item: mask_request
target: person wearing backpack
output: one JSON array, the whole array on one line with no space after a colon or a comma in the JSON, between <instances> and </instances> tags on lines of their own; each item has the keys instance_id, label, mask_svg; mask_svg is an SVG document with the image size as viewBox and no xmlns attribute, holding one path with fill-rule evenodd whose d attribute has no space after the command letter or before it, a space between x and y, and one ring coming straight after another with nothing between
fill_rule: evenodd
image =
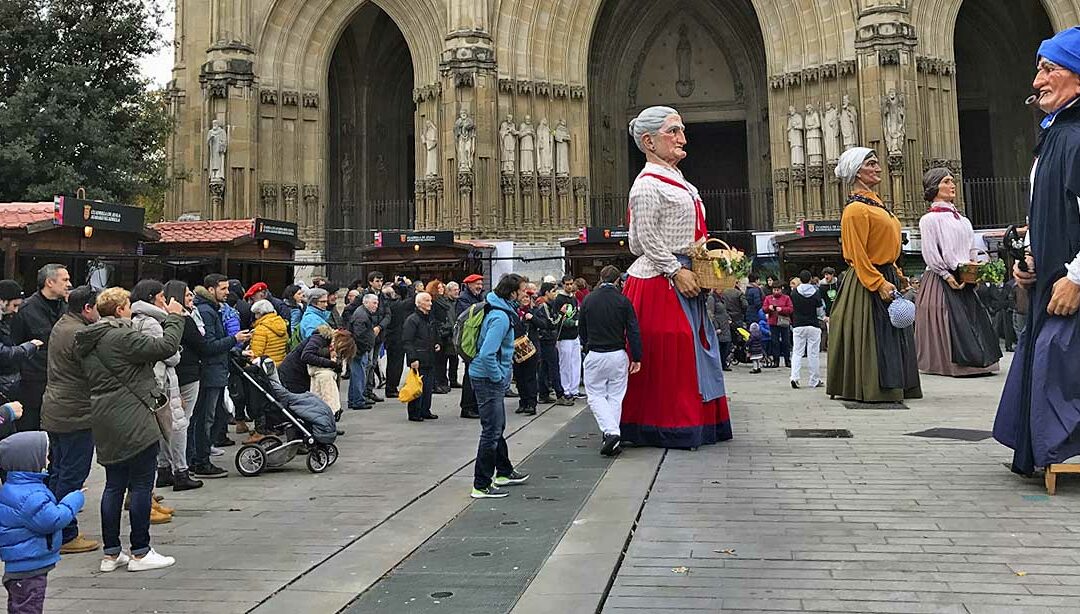
<instances>
[{"instance_id":1,"label":"person wearing backpack","mask_svg":"<svg viewBox=\"0 0 1080 614\"><path fill-rule=\"evenodd\" d=\"M460 402L460 418L479 419L478 404L471 382L469 369L471 357L461 350L459 329L460 325L455 325L455 346L465 364ZM462 283L463 289L458 298L455 305L459 314L457 322L461 325L467 317L472 306L483 303L484 297L482 290L484 282L482 275L472 274L463 279Z\"/></svg>"},{"instance_id":2,"label":"person wearing backpack","mask_svg":"<svg viewBox=\"0 0 1080 614\"><path fill-rule=\"evenodd\" d=\"M479 499L507 497L509 493L499 487L524 483L529 476L515 470L509 459L504 433L506 420L504 401L511 377L514 348L514 332L518 319L519 297L526 292L527 279L520 275L511 273L503 277L492 292L487 293L483 320L477 338L477 349L468 369L471 382L477 398L481 429L474 471L474 482L470 497Z\"/></svg>"}]
</instances>

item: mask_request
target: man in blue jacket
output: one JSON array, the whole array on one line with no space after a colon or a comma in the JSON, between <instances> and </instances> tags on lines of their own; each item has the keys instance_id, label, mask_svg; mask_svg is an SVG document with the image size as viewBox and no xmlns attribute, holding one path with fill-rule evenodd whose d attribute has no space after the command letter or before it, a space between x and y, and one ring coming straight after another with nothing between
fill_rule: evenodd
<instances>
[{"instance_id":1,"label":"man in blue jacket","mask_svg":"<svg viewBox=\"0 0 1080 614\"><path fill-rule=\"evenodd\" d=\"M188 457L191 475L204 478L219 478L227 475L227 471L210 463L210 450L215 417L224 401L223 396L229 377L229 353L235 344L247 343L251 338L251 332L242 330L230 336L226 331L220 313L220 306L227 299L229 292L228 278L220 274L209 274L204 279L205 294L198 292L194 301L205 326L199 394L194 407L188 432Z\"/></svg>"},{"instance_id":2,"label":"man in blue jacket","mask_svg":"<svg viewBox=\"0 0 1080 614\"><path fill-rule=\"evenodd\" d=\"M509 460L507 444L503 436L505 425L504 397L510 383L514 348L514 329L518 319L519 296L525 293L528 279L516 274L508 274L501 279L493 291L488 293L486 299L487 309L478 337L479 347L477 353L468 366L468 371L477 402L481 431L475 465L472 498L499 498L508 496L508 492L498 487L524 483L529 475L517 472Z\"/></svg>"}]
</instances>

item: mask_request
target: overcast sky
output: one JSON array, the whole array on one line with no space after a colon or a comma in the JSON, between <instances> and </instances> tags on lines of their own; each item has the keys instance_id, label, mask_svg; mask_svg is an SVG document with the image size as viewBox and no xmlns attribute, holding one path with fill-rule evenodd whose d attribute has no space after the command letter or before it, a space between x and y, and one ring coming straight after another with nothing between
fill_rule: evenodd
<instances>
[{"instance_id":1,"label":"overcast sky","mask_svg":"<svg viewBox=\"0 0 1080 614\"><path fill-rule=\"evenodd\" d=\"M170 79L173 60L173 38L174 0L143 0L148 4L155 4L162 10L164 22L160 31L162 36L161 46L156 53L143 59L140 63L143 76L151 80L153 87L164 87Z\"/></svg>"}]
</instances>

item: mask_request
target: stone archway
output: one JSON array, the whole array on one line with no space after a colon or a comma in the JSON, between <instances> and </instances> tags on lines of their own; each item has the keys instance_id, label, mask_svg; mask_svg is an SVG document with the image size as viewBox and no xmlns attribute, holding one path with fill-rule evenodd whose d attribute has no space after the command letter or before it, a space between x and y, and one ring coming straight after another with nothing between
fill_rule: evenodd
<instances>
[{"instance_id":1,"label":"stone archway","mask_svg":"<svg viewBox=\"0 0 1080 614\"><path fill-rule=\"evenodd\" d=\"M346 260L353 256L354 247L371 243L373 230L412 228L415 212L412 197L415 173L414 154L413 88L414 80L410 51L402 32L387 13L372 2L358 9L341 34L328 68L328 199L325 217L327 255L330 260Z\"/></svg>"},{"instance_id":2,"label":"stone archway","mask_svg":"<svg viewBox=\"0 0 1080 614\"><path fill-rule=\"evenodd\" d=\"M1026 179L1031 163L1031 151L1036 141L1041 113L1024 108L1023 101L1030 93L1036 52L1041 41L1053 33L1050 19L1039 0L1011 0L1007 2L964 2L957 16L954 39L955 48L958 127L969 214L976 225L998 225L1021 221Z\"/></svg>"},{"instance_id":3,"label":"stone archway","mask_svg":"<svg viewBox=\"0 0 1080 614\"><path fill-rule=\"evenodd\" d=\"M643 108L660 103L679 109L688 128L689 154L684 169L699 188L740 196L710 208L710 227L741 229L769 227L768 206L754 207L750 201L750 188L768 185L770 176L765 48L754 7L749 0L682 0L672 3L658 3L641 0L605 0L598 15L589 51L590 174L593 193L592 219L599 224L617 224L625 215L625 196L643 158L627 137L626 123Z\"/></svg>"}]
</instances>

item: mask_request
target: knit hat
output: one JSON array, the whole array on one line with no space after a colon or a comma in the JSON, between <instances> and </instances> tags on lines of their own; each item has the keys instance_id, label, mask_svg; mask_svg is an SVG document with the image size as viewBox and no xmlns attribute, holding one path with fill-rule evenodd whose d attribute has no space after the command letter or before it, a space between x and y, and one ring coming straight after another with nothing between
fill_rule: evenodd
<instances>
[{"instance_id":1,"label":"knit hat","mask_svg":"<svg viewBox=\"0 0 1080 614\"><path fill-rule=\"evenodd\" d=\"M1080 25L1060 32L1051 38L1043 41L1038 50L1036 61L1040 58L1044 58L1079 75L1080 75Z\"/></svg>"},{"instance_id":2,"label":"knit hat","mask_svg":"<svg viewBox=\"0 0 1080 614\"><path fill-rule=\"evenodd\" d=\"M267 291L268 287L266 283L262 282L258 282L254 284L244 293L243 298L246 300L251 298L255 294L262 291Z\"/></svg>"},{"instance_id":3,"label":"knit hat","mask_svg":"<svg viewBox=\"0 0 1080 614\"><path fill-rule=\"evenodd\" d=\"M933 203L936 199L941 181L946 177L952 175L951 169L943 167L937 167L929 169L923 176L924 197L925 201Z\"/></svg>"},{"instance_id":4,"label":"knit hat","mask_svg":"<svg viewBox=\"0 0 1080 614\"><path fill-rule=\"evenodd\" d=\"M23 290L16 280L5 279L0 281L0 300L8 301L16 299L24 298Z\"/></svg>"},{"instance_id":5,"label":"knit hat","mask_svg":"<svg viewBox=\"0 0 1080 614\"><path fill-rule=\"evenodd\" d=\"M40 472L45 468L48 444L48 434L42 431L28 431L14 434L0 441L0 469L7 471Z\"/></svg>"},{"instance_id":6,"label":"knit hat","mask_svg":"<svg viewBox=\"0 0 1080 614\"><path fill-rule=\"evenodd\" d=\"M258 301L257 301L252 305L251 310L256 318L261 317L264 315L277 312L269 300L263 299Z\"/></svg>"}]
</instances>

